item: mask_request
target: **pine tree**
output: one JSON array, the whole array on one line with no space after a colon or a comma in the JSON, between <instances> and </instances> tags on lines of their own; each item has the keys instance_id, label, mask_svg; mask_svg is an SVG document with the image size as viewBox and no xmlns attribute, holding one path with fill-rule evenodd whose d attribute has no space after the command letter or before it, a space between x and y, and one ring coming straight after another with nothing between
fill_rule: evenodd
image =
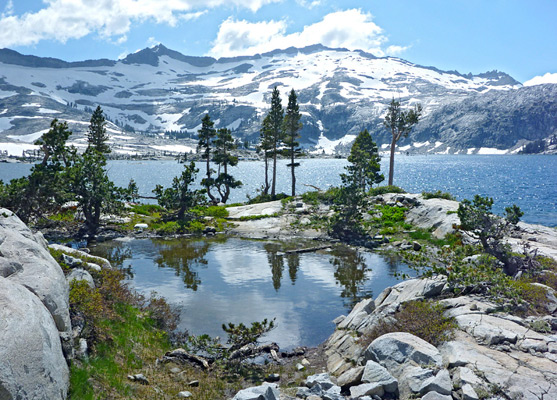
<instances>
[{"instance_id":1,"label":"pine tree","mask_svg":"<svg viewBox=\"0 0 557 400\"><path fill-rule=\"evenodd\" d=\"M376 144L372 139L368 131L365 130L360 132L352 146L348 159L349 165L345 167L347 174L341 174L341 178L343 182L344 186L354 186L364 193L371 188L373 184L378 184L384 180L383 174L379 174L380 168L380 158Z\"/></svg>"},{"instance_id":2,"label":"pine tree","mask_svg":"<svg viewBox=\"0 0 557 400\"><path fill-rule=\"evenodd\" d=\"M217 203L215 196L210 191L213 186L214 186L215 182L211 175L215 171L211 169L210 165L211 157L211 150L213 138L216 136L216 131L214 127L214 123L208 113L203 117L201 129L198 132L198 151L202 150L202 159L206 159L206 177L201 182L202 186L204 186L210 199L213 203Z\"/></svg>"},{"instance_id":3,"label":"pine tree","mask_svg":"<svg viewBox=\"0 0 557 400\"><path fill-rule=\"evenodd\" d=\"M276 191L276 175L277 153L282 141L283 135L282 127L284 111L281 103L280 94L277 87L275 87L272 93L271 104L271 108L269 112L270 129L272 145L273 167L273 175L271 187L271 195L273 199L275 199Z\"/></svg>"},{"instance_id":4,"label":"pine tree","mask_svg":"<svg viewBox=\"0 0 557 400\"><path fill-rule=\"evenodd\" d=\"M90 121L89 130L87 134L88 147L93 149L102 154L107 154L111 152L111 150L107 143L109 138L106 132L106 121L102 110L100 106L97 106L96 110L93 113Z\"/></svg>"},{"instance_id":5,"label":"pine tree","mask_svg":"<svg viewBox=\"0 0 557 400\"><path fill-rule=\"evenodd\" d=\"M302 124L300 123L301 115L299 111L299 107L297 101L297 97L294 89L292 89L289 96L288 105L286 109L286 114L283 121L284 143L287 148L288 154L290 157L290 163L286 166L291 168L291 181L292 187L291 196L295 196L295 187L296 183L295 170L300 164L295 162L295 157L301 155L301 150L297 141Z\"/></svg>"},{"instance_id":6,"label":"pine tree","mask_svg":"<svg viewBox=\"0 0 557 400\"><path fill-rule=\"evenodd\" d=\"M418 123L420 117L422 112L422 106L419 104L412 109L407 111L402 111L399 102L392 99L387 111L387 114L384 121L384 125L392 134L390 153L389 176L388 185L393 185L394 167L394 159L396 144L402 136L408 136L413 126Z\"/></svg>"},{"instance_id":7,"label":"pine tree","mask_svg":"<svg viewBox=\"0 0 557 400\"><path fill-rule=\"evenodd\" d=\"M258 147L263 153L264 158L265 172L265 177L263 189L263 194L267 196L270 188L269 177L268 179L269 155L273 147L272 144L272 134L271 125L270 114L267 114L263 121L262 127L260 133L260 143Z\"/></svg>"},{"instance_id":8,"label":"pine tree","mask_svg":"<svg viewBox=\"0 0 557 400\"><path fill-rule=\"evenodd\" d=\"M215 147L213 159L214 163L218 165L218 175L215 181L215 185L220 196L222 203L226 203L230 194L230 190L241 186L242 182L233 178L228 172L228 166L235 166L238 162L238 157L229 153L236 148L236 144L230 130L226 128L222 128L217 131L217 138L214 143Z\"/></svg>"}]
</instances>

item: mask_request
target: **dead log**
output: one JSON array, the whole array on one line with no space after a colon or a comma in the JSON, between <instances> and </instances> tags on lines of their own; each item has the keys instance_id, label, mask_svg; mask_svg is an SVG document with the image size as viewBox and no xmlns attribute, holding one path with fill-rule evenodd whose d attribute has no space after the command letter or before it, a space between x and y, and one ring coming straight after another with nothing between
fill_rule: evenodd
<instances>
[{"instance_id":1,"label":"dead log","mask_svg":"<svg viewBox=\"0 0 557 400\"><path fill-rule=\"evenodd\" d=\"M209 362L205 358L186 352L184 349L180 348L167 352L161 361L164 362L172 362L180 364L184 364L188 362L195 364L201 367L206 370L210 368Z\"/></svg>"},{"instance_id":2,"label":"dead log","mask_svg":"<svg viewBox=\"0 0 557 400\"><path fill-rule=\"evenodd\" d=\"M279 349L279 346L275 343L270 343L272 344L267 344L259 346L253 345L255 344L250 344L246 345L241 348L234 351L230 353L229 360L231 361L237 359L243 359L258 355L262 353L269 353L273 354L272 352L276 353Z\"/></svg>"},{"instance_id":3,"label":"dead log","mask_svg":"<svg viewBox=\"0 0 557 400\"><path fill-rule=\"evenodd\" d=\"M314 252L320 250L327 249L331 247L331 245L327 245L323 246L320 246L308 248L292 250L288 250L284 252L287 254L296 254L303 253Z\"/></svg>"}]
</instances>

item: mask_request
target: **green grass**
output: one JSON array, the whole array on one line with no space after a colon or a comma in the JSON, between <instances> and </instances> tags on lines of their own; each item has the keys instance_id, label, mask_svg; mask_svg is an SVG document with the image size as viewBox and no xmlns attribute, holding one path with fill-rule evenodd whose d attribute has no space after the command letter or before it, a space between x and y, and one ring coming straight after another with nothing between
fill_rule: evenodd
<instances>
[{"instance_id":1,"label":"green grass","mask_svg":"<svg viewBox=\"0 0 557 400\"><path fill-rule=\"evenodd\" d=\"M131 211L137 214L148 216L159 216L162 211L164 210L161 206L153 204L137 204L132 206Z\"/></svg>"},{"instance_id":2,"label":"green grass","mask_svg":"<svg viewBox=\"0 0 557 400\"><path fill-rule=\"evenodd\" d=\"M237 219L237 220L242 221L247 221L258 220L262 219L279 217L281 215L278 213L272 213L274 214L255 215L247 216L243 216Z\"/></svg>"}]
</instances>

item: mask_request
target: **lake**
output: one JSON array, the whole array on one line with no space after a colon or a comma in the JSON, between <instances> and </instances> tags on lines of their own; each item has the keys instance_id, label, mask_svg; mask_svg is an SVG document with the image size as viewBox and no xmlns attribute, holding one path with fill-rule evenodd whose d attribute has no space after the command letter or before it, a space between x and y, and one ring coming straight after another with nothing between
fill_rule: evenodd
<instances>
[{"instance_id":1,"label":"lake","mask_svg":"<svg viewBox=\"0 0 557 400\"><path fill-rule=\"evenodd\" d=\"M466 198L472 199L475 194L492 197L495 202L493 210L500 213L506 206L517 204L525 214L522 221L550 226L557 226L557 155L417 155L413 156L397 155L395 162L394 183L409 192L416 192L441 190L451 193L459 200ZM173 161L109 161L108 166L108 175L117 184L125 187L131 178L137 182L141 195L152 196L152 191L157 184L167 187L171 184L172 178L180 174L183 166ZM314 186L323 189L340 184L340 176L348 162L342 159L301 159L301 165L297 170L297 193L313 190ZM254 196L262 184L264 175L263 161L243 161L236 167L230 168L231 173L244 183L244 187L232 191L230 202L245 202L248 194ZM28 174L31 165L25 164L5 164L0 164L0 179L5 181ZM290 193L290 173L286 165L288 160L279 160L278 165L277 192ZM388 175L388 158L384 157L381 163L383 174ZM200 162L201 170L198 177L198 182L202 179L203 167Z\"/></svg>"},{"instance_id":2,"label":"lake","mask_svg":"<svg viewBox=\"0 0 557 400\"><path fill-rule=\"evenodd\" d=\"M334 330L333 319L342 314L347 314L355 303L364 297L376 297L384 288L400 282L392 275L396 272L409 273L408 266L369 251L361 251L338 244L331 249L312 253L284 254L285 250L294 246L316 246L311 241L305 244L282 242L245 240L237 238L202 238L190 240L130 239L101 243L92 248L92 254L110 258L114 265L129 267L133 275L128 282L137 290L148 297L154 290L180 311L180 330L186 329L192 334L206 334L223 337L222 324L228 322L249 324L250 322L276 318L277 327L266 336L266 340L276 342L284 349L300 346L316 346L328 338Z\"/></svg>"}]
</instances>

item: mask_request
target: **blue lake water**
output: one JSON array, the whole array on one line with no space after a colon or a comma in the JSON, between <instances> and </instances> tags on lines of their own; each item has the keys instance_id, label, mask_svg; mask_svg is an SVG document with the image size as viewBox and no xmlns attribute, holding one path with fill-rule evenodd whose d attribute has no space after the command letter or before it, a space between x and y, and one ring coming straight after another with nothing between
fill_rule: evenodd
<instances>
[{"instance_id":1,"label":"blue lake water","mask_svg":"<svg viewBox=\"0 0 557 400\"><path fill-rule=\"evenodd\" d=\"M111 258L114 263L130 268L133 273L130 283L136 290L148 296L154 290L180 311L180 329L186 329L193 334L207 333L213 336L224 336L221 325L228 322L249 324L254 321L276 318L276 327L265 339L277 342L281 348L290 348L301 345L314 346L323 342L334 331L333 318L348 313L354 303L365 297L375 297L386 287L398 283L393 273L409 272L405 265L371 252L356 250L342 245L314 253L284 254L284 243L265 241L242 240L237 238L219 239L201 239L193 240L171 240L137 239L101 243L92 249L93 254ZM301 247L316 245L310 242Z\"/></svg>"},{"instance_id":2,"label":"blue lake water","mask_svg":"<svg viewBox=\"0 0 557 400\"><path fill-rule=\"evenodd\" d=\"M495 202L494 210L500 213L507 205L516 204L526 213L522 219L526 222L543 224L549 226L557 226L557 156L527 155L522 156L484 155L445 155L411 156L398 155L395 161L394 183L409 192L435 191L440 190L452 193L457 199L472 198L476 194L493 197ZM112 161L108 163L108 175L119 185L126 186L131 178L136 181L142 195L152 196L151 192L157 184L169 186L173 177L180 174L183 166L173 161ZM309 184L323 189L340 184L340 175L348 161L341 159L303 159L297 171L297 186L299 193L314 189ZM244 183L244 187L232 191L230 202L245 202L247 194L254 195L263 182L264 172L263 162L246 161L231 169L231 173ZM0 164L0 178L4 181L27 174L30 168L29 164ZM277 191L290 193L290 175L286 160L279 160L278 165ZM382 161L382 169L386 177L388 172L388 160L385 156ZM203 169L201 164L201 170L197 180L201 180Z\"/></svg>"}]
</instances>

